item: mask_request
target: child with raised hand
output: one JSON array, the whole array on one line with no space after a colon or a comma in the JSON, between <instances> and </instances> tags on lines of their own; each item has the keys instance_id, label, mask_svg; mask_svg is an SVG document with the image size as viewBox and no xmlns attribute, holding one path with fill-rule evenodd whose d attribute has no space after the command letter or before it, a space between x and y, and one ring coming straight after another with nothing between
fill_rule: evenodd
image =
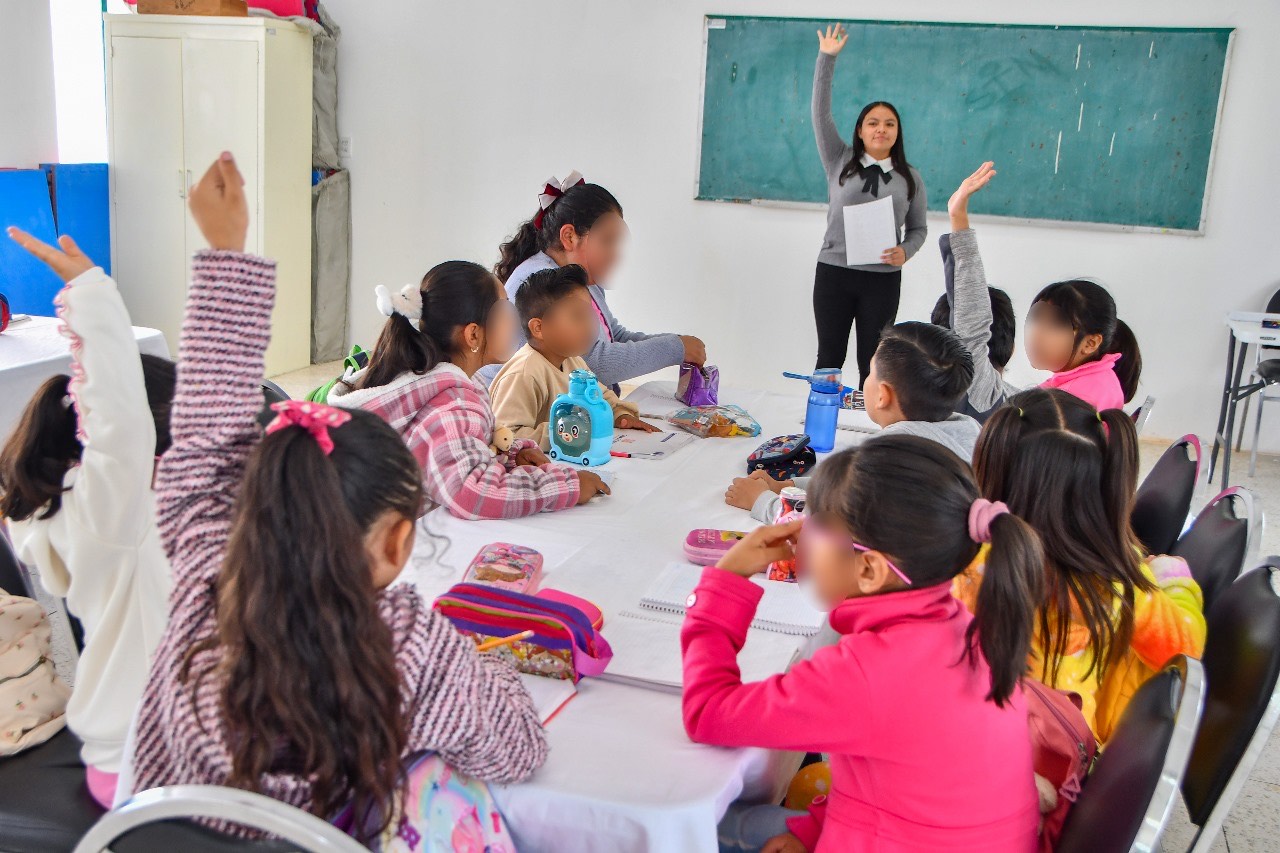
<instances>
[{"instance_id":1,"label":"child with raised hand","mask_svg":"<svg viewBox=\"0 0 1280 853\"><path fill-rule=\"evenodd\" d=\"M570 374L576 370L590 370L583 357L594 339L595 327L586 271L575 265L534 272L515 295L515 305L521 321L528 333L528 341L502 368L490 386L497 423L513 430L517 437L535 439L543 451L549 449L548 423L551 405L558 396L568 391ZM613 391L601 384L600 393L613 410L616 428L655 432L657 428L640 419L638 407L619 399Z\"/></svg>"},{"instance_id":2,"label":"child with raised hand","mask_svg":"<svg viewBox=\"0 0 1280 853\"><path fill-rule=\"evenodd\" d=\"M722 841L744 827L755 833L721 849L784 851L913 850L1029 851L1035 849L1039 811L1024 697L1020 688L1041 591L1043 557L1035 533L1003 506L982 499L967 464L938 443L910 435L889 435L834 454L817 469L808 496L806 520L758 529L735 546L716 566L707 568L689 602L682 633L685 727L692 740L713 745L827 752L831 755L831 793L806 814L768 805L730 814L720 828ZM775 560L791 558L796 540L801 582L841 636L838 642L764 682L742 684L736 661L763 590L749 579ZM950 581L973 560L984 542L991 562L975 616L953 598Z\"/></svg>"},{"instance_id":3,"label":"child with raised hand","mask_svg":"<svg viewBox=\"0 0 1280 853\"><path fill-rule=\"evenodd\" d=\"M496 277L477 264L451 260L429 270L419 285L409 285L394 295L382 286L377 289L379 310L388 318L366 368L333 385L327 402L346 408L361 408L381 416L401 435L420 465L428 498L458 517L468 519L514 518L572 507L609 490L594 472L552 465L533 440L520 439L495 455L495 422L487 392L472 377L484 365L504 362L512 349L516 323L513 309Z\"/></svg>"},{"instance_id":4,"label":"child with raised hand","mask_svg":"<svg viewBox=\"0 0 1280 853\"><path fill-rule=\"evenodd\" d=\"M885 329L873 357L864 389L866 411L871 420L882 428L879 435L916 435L938 442L968 462L981 429L973 418L955 412L974 376L973 360L955 333L929 323L905 322ZM726 504L752 510L753 517L768 524L776 519L778 492L785 486L805 487L805 478L777 481L761 470L748 477L735 479L726 493Z\"/></svg>"},{"instance_id":5,"label":"child with raised hand","mask_svg":"<svg viewBox=\"0 0 1280 853\"><path fill-rule=\"evenodd\" d=\"M262 399L259 387L274 295L274 262L243 253L248 214L238 170L225 153L190 192L192 216L212 248L196 254L182 337L179 377L172 415L173 445L159 467L157 494L161 537L174 569L169 623L152 668L137 723L135 770L139 789L182 783L229 785L261 793L329 819L349 804L365 841L391 822L403 783L402 760L414 753L431 750L455 769L489 782L514 782L526 778L545 760L546 744L535 706L512 669L495 656L482 655L409 585L390 586L409 557L424 499L420 468L396 432L374 414L300 401L281 402L264 438L257 421ZM219 827L247 835L247 829L221 823Z\"/></svg>"},{"instance_id":6,"label":"child with raised hand","mask_svg":"<svg viewBox=\"0 0 1280 853\"><path fill-rule=\"evenodd\" d=\"M1132 330L1118 318L1115 301L1103 286L1086 279L1073 279L1046 285L1034 299L1026 320L1025 348L1032 367L1054 373L1040 387L1063 389L1101 410L1119 408L1136 395L1142 367L1140 350ZM972 317L972 325L963 335L976 361L983 359L983 344L976 332L982 321L979 293L987 285L975 236L969 225L967 201L996 175L993 162L988 161L964 181L947 203L952 225L951 245L954 257L957 292L964 285L965 294L971 299L965 312ZM1009 397L1019 390L985 370L980 370L975 381L974 407L999 405L1000 396Z\"/></svg>"},{"instance_id":7,"label":"child with raised hand","mask_svg":"<svg viewBox=\"0 0 1280 853\"><path fill-rule=\"evenodd\" d=\"M1016 319L1010 298L1004 291L989 286L978 249L976 232L969 226L968 199L987 185L998 174L989 160L965 180L947 202L952 231L940 238L947 283L946 293L940 297L933 310L932 323L955 330L972 356L975 370L973 380L959 410L983 423L998 406L1021 389L1003 380L1003 372L1013 354L1016 329Z\"/></svg>"},{"instance_id":8,"label":"child with raised hand","mask_svg":"<svg viewBox=\"0 0 1280 853\"><path fill-rule=\"evenodd\" d=\"M8 236L52 269L67 284L55 302L71 344L72 374L52 377L38 390L0 455L0 516L6 518L20 559L36 567L41 583L51 595L66 598L68 609L81 621L85 641L66 717L72 731L81 741L89 793L105 808L111 807L122 762L127 731L165 624L171 572L157 530L152 482L156 461L169 447L169 412L174 391L175 365L167 360L139 353L130 318L115 283L65 235L56 249L13 227Z\"/></svg>"},{"instance_id":9,"label":"child with raised hand","mask_svg":"<svg viewBox=\"0 0 1280 853\"><path fill-rule=\"evenodd\" d=\"M1081 694L1084 714L1101 745L1105 743L1136 688L1174 655L1201 656L1206 634L1202 594L1183 560L1171 557L1144 558L1129 522L1137 481L1137 435L1130 416L1117 408L1102 412L1063 390L1040 388L1018 393L986 423L974 454L974 473L986 499L1004 502L1037 531L1044 545L1048 596L1039 609L1034 653L1029 660L1030 674L1052 687ZM980 614L985 554L955 582L955 594Z\"/></svg>"}]
</instances>

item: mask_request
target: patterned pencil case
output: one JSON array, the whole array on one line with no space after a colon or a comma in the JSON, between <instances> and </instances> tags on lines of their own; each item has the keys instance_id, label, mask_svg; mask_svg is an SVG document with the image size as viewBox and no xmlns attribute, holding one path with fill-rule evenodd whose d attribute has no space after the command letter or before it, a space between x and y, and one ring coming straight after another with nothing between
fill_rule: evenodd
<instances>
[{"instance_id":1,"label":"patterned pencil case","mask_svg":"<svg viewBox=\"0 0 1280 853\"><path fill-rule=\"evenodd\" d=\"M534 632L530 638L501 646L488 653L506 655L520 672L577 682L582 677L602 674L612 657L612 650L598 629L602 623L598 608L583 600L557 590L544 590L537 595L529 595L477 584L460 583L436 600L434 607L450 620L459 631L477 644L529 631Z\"/></svg>"},{"instance_id":2,"label":"patterned pencil case","mask_svg":"<svg viewBox=\"0 0 1280 853\"><path fill-rule=\"evenodd\" d=\"M537 588L542 573L543 557L539 552L528 547L502 542L485 545L472 561L464 575L463 582L487 585L514 592L530 593Z\"/></svg>"}]
</instances>

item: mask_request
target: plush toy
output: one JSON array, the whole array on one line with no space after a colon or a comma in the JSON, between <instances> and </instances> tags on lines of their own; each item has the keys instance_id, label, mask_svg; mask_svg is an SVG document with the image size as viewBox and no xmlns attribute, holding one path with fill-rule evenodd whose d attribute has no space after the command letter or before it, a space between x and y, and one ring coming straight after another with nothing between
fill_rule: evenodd
<instances>
[{"instance_id":1,"label":"plush toy","mask_svg":"<svg viewBox=\"0 0 1280 853\"><path fill-rule=\"evenodd\" d=\"M500 456L509 452L515 440L514 432L510 428L504 427L496 427L493 433L493 441L489 448L494 456Z\"/></svg>"}]
</instances>

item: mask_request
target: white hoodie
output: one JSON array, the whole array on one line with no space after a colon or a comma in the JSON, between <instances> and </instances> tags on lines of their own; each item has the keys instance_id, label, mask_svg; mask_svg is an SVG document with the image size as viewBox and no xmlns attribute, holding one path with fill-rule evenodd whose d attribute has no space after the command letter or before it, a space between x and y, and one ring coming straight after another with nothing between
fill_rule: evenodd
<instances>
[{"instance_id":1,"label":"white hoodie","mask_svg":"<svg viewBox=\"0 0 1280 853\"><path fill-rule=\"evenodd\" d=\"M51 595L66 598L68 608L82 623L86 639L67 713L69 727L83 741L82 760L105 773L119 773L127 731L168 616L169 566L157 534L152 480L156 439L135 338L129 316L114 282L98 267L72 280L58 297L59 314L72 341L73 369L71 392L77 409L83 453L81 463L67 472L61 508L52 518L8 522L21 560L37 568L42 584Z\"/></svg>"}]
</instances>

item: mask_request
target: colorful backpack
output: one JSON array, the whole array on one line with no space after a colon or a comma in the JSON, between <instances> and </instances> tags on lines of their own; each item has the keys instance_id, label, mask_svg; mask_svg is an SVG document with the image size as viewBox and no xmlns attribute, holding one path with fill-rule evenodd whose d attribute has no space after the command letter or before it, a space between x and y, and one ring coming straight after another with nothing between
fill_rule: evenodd
<instances>
[{"instance_id":1,"label":"colorful backpack","mask_svg":"<svg viewBox=\"0 0 1280 853\"><path fill-rule=\"evenodd\" d=\"M344 360L344 371L342 375L316 388L305 397L307 402L327 403L329 394L332 388L340 382L368 365L370 356L368 352L358 345L354 345L349 355Z\"/></svg>"}]
</instances>

